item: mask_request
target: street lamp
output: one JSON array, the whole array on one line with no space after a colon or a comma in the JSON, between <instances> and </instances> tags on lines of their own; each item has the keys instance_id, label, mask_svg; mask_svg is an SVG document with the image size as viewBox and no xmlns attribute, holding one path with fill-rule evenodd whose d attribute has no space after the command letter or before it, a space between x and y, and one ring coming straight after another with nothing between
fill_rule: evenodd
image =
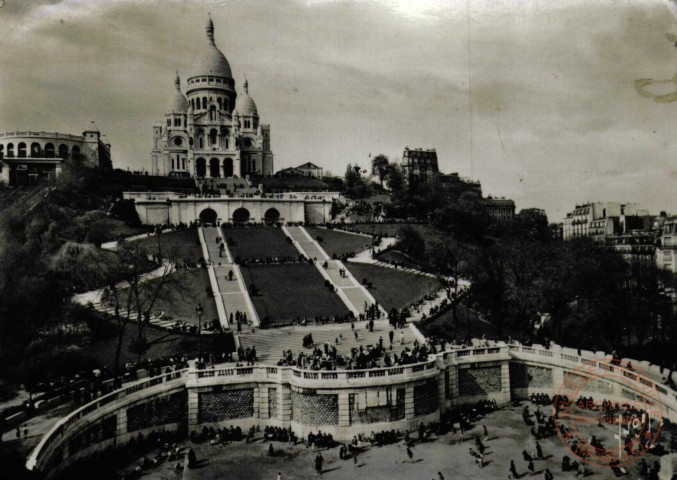
<instances>
[{"instance_id":1,"label":"street lamp","mask_svg":"<svg viewBox=\"0 0 677 480\"><path fill-rule=\"evenodd\" d=\"M198 356L198 360L200 357L202 352L201 351L201 317L203 313L203 308L200 302L196 308L196 313L198 320L198 351L199 349Z\"/></svg>"}]
</instances>

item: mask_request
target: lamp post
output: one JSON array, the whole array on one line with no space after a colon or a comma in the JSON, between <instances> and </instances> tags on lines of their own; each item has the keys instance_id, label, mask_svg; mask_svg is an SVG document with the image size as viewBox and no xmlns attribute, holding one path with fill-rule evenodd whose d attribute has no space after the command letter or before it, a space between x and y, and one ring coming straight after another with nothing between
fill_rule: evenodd
<instances>
[{"instance_id":1,"label":"lamp post","mask_svg":"<svg viewBox=\"0 0 677 480\"><path fill-rule=\"evenodd\" d=\"M198 359L200 359L201 353L201 317L203 313L203 308L200 302L196 308L196 313L198 320L198 351L199 349L198 355Z\"/></svg>"}]
</instances>

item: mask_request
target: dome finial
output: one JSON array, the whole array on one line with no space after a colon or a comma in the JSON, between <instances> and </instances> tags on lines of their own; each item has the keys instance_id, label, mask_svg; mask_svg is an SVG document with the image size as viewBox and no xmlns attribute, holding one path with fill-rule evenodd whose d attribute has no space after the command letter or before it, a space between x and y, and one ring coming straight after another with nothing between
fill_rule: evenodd
<instances>
[{"instance_id":1,"label":"dome finial","mask_svg":"<svg viewBox=\"0 0 677 480\"><path fill-rule=\"evenodd\" d=\"M246 75L244 77L244 81L243 86L244 92L248 94L248 81Z\"/></svg>"},{"instance_id":2,"label":"dome finial","mask_svg":"<svg viewBox=\"0 0 677 480\"><path fill-rule=\"evenodd\" d=\"M211 18L211 14L209 12L208 15L208 21L206 27L206 31L207 37L213 44L214 42L214 26Z\"/></svg>"},{"instance_id":3,"label":"dome finial","mask_svg":"<svg viewBox=\"0 0 677 480\"><path fill-rule=\"evenodd\" d=\"M180 89L180 78L177 70L174 84L175 82L175 87L178 89Z\"/></svg>"}]
</instances>

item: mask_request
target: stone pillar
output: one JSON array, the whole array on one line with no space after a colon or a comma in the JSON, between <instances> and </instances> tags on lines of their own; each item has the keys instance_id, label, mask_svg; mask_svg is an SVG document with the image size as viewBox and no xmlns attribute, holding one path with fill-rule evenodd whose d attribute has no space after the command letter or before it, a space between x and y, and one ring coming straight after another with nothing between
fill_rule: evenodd
<instances>
[{"instance_id":1,"label":"stone pillar","mask_svg":"<svg viewBox=\"0 0 677 480\"><path fill-rule=\"evenodd\" d=\"M292 420L293 413L292 409L291 392L289 385L280 385L280 388L278 388L278 419L284 422L287 422Z\"/></svg>"},{"instance_id":2,"label":"stone pillar","mask_svg":"<svg viewBox=\"0 0 677 480\"><path fill-rule=\"evenodd\" d=\"M451 397L452 405L456 406L458 403L458 401L460 390L459 384L458 369L457 365L449 368L449 377L451 393Z\"/></svg>"},{"instance_id":3,"label":"stone pillar","mask_svg":"<svg viewBox=\"0 0 677 480\"><path fill-rule=\"evenodd\" d=\"M414 385L408 384L405 391L405 420L411 420L415 418L414 393Z\"/></svg>"},{"instance_id":4,"label":"stone pillar","mask_svg":"<svg viewBox=\"0 0 677 480\"><path fill-rule=\"evenodd\" d=\"M266 419L270 418L269 405L269 393L267 385L263 385L265 386L255 389L259 391L259 418Z\"/></svg>"},{"instance_id":5,"label":"stone pillar","mask_svg":"<svg viewBox=\"0 0 677 480\"><path fill-rule=\"evenodd\" d=\"M563 368L559 367L552 367L552 379L553 381L551 395L558 393L563 384L566 377Z\"/></svg>"},{"instance_id":6,"label":"stone pillar","mask_svg":"<svg viewBox=\"0 0 677 480\"><path fill-rule=\"evenodd\" d=\"M127 411L125 408L117 410L116 415L117 413L117 418L116 437L118 438L122 436L126 436L127 432Z\"/></svg>"},{"instance_id":7,"label":"stone pillar","mask_svg":"<svg viewBox=\"0 0 677 480\"><path fill-rule=\"evenodd\" d=\"M350 426L350 416L349 407L350 409L349 400L349 393L338 393L338 401L339 417L338 421L339 427L345 427Z\"/></svg>"},{"instance_id":8,"label":"stone pillar","mask_svg":"<svg viewBox=\"0 0 677 480\"><path fill-rule=\"evenodd\" d=\"M511 394L510 391L509 361L507 360L502 362L501 363L501 402L509 403Z\"/></svg>"},{"instance_id":9,"label":"stone pillar","mask_svg":"<svg viewBox=\"0 0 677 480\"><path fill-rule=\"evenodd\" d=\"M199 403L199 398L197 389L188 389L188 428L190 433L191 427L198 425L199 421L198 417Z\"/></svg>"},{"instance_id":10,"label":"stone pillar","mask_svg":"<svg viewBox=\"0 0 677 480\"><path fill-rule=\"evenodd\" d=\"M258 387L254 387L253 390L253 411L254 409L253 417L259 419L257 418L261 418L260 415L260 390L262 390Z\"/></svg>"},{"instance_id":11,"label":"stone pillar","mask_svg":"<svg viewBox=\"0 0 677 480\"><path fill-rule=\"evenodd\" d=\"M437 378L439 397L439 410L442 415L446 410L446 401L447 403L446 394L445 373L445 369L440 369L440 372Z\"/></svg>"}]
</instances>

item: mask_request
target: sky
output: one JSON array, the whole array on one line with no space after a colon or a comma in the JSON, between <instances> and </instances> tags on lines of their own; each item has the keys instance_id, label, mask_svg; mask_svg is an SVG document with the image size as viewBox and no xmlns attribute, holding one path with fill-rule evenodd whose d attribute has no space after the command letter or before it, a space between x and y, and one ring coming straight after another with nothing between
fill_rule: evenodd
<instances>
[{"instance_id":1,"label":"sky","mask_svg":"<svg viewBox=\"0 0 677 480\"><path fill-rule=\"evenodd\" d=\"M246 76L262 122L270 124L276 170L310 161L335 174L343 174L348 162L367 167L371 156L381 153L399 161L404 148L436 148L441 170L481 180L484 194L515 199L517 208L544 207L551 221L559 221L578 204L590 201L638 202L655 214L663 210L677 214L677 94L677 17L677 5L668 0L443 0L276 0L0 0L0 131L29 130L80 134L93 119L112 145L113 163L118 168L149 169L153 124L164 119L164 108L177 70L184 83L195 55L204 44L207 13L214 19L216 44L228 58L238 89Z\"/></svg>"}]
</instances>

